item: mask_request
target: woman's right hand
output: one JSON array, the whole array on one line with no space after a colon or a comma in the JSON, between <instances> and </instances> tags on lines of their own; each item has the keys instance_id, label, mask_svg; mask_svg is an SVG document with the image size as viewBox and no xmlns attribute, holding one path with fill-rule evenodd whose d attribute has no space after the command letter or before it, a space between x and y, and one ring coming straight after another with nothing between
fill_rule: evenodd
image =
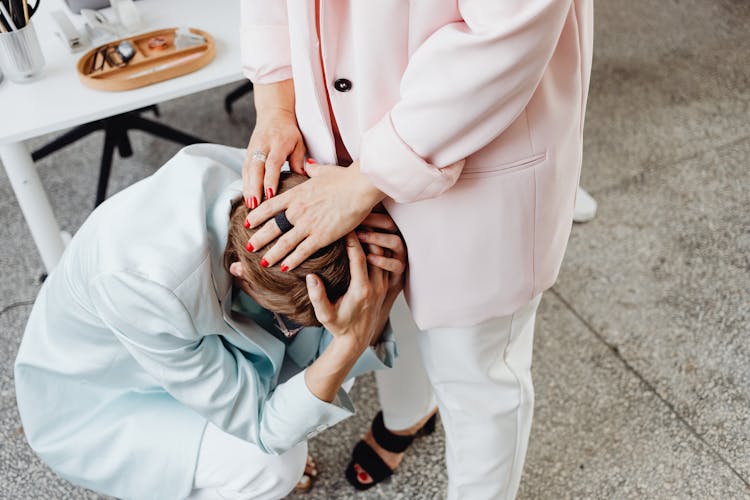
<instances>
[{"instance_id":1,"label":"woman's right hand","mask_svg":"<svg viewBox=\"0 0 750 500\"><path fill-rule=\"evenodd\" d=\"M356 232L361 242L367 245L368 251L366 258L370 265L388 272L389 287L381 311L378 322L379 330L383 330L389 318L392 306L399 293L403 290L405 273L407 266L407 252L404 240L396 224L381 204L364 220Z\"/></svg>"},{"instance_id":2,"label":"woman's right hand","mask_svg":"<svg viewBox=\"0 0 750 500\"><path fill-rule=\"evenodd\" d=\"M334 337L335 341L342 342L354 352L362 353L380 333L382 326L380 319L390 287L390 273L374 265L368 266L364 251L356 234L351 232L346 239L347 253L349 260L351 280L347 292L334 305L328 300L324 285L318 277L312 274L307 276L308 293L318 319Z\"/></svg>"},{"instance_id":3,"label":"woman's right hand","mask_svg":"<svg viewBox=\"0 0 750 500\"><path fill-rule=\"evenodd\" d=\"M272 84L254 86L256 114L256 123L247 148L242 174L245 203L251 209L256 208L264 198L272 198L277 192L281 168L288 157L291 171L304 175L304 162L306 150L302 136L297 123L294 108L294 93L292 79ZM256 151L266 155L265 161L253 157Z\"/></svg>"}]
</instances>

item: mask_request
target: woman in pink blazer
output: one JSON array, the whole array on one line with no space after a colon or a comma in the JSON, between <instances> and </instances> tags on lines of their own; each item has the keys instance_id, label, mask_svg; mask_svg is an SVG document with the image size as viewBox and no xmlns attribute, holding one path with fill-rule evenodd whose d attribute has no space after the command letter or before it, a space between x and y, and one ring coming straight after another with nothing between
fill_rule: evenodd
<instances>
[{"instance_id":1,"label":"woman in pink blazer","mask_svg":"<svg viewBox=\"0 0 750 500\"><path fill-rule=\"evenodd\" d=\"M518 486L529 434L533 402L530 369L534 317L540 294L555 282L568 241L581 162L583 124L592 58L593 0L382 0L375 2L334 0L288 1L242 0L242 40L244 72L255 83L256 121L243 173L245 200L252 209L247 222L257 227L282 210L293 227L275 246L264 248L278 233L278 224L265 224L249 242L254 251L264 251L265 264L290 269L323 246L356 228L373 207L382 202L398 225L408 245L409 267L405 296L414 321L414 352L420 351L427 374L417 374L405 355L400 359L408 378L394 370L397 386L382 377L378 379L383 416L356 451L348 476L357 487L370 486L397 465L406 442L396 435L411 434L428 419L434 402L427 380L431 383L447 436L448 498L513 498ZM288 159L294 171L306 171L313 179L275 198L280 165ZM361 238L375 242L381 236L371 233ZM422 391L425 397L398 397Z\"/></svg>"}]
</instances>

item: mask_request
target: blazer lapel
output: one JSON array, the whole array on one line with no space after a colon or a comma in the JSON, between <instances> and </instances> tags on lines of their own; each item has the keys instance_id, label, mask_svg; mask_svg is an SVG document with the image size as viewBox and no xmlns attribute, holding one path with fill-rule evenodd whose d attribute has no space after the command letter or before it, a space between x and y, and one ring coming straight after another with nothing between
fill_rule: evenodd
<instances>
[{"instance_id":1,"label":"blazer lapel","mask_svg":"<svg viewBox=\"0 0 750 500\"><path fill-rule=\"evenodd\" d=\"M224 335L233 345L247 352L265 355L269 362L268 368L264 369L262 375L271 379L275 386L284 357L285 347L283 343L275 338L249 318L232 312L232 292L231 287L221 302L224 320L233 330Z\"/></svg>"}]
</instances>

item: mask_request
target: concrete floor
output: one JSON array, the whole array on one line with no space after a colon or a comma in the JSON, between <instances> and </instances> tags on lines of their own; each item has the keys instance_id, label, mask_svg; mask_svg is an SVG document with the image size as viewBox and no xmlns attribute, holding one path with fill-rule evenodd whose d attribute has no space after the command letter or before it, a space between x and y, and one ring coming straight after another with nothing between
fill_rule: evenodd
<instances>
[{"instance_id":1,"label":"concrete floor","mask_svg":"<svg viewBox=\"0 0 750 500\"><path fill-rule=\"evenodd\" d=\"M596 50L586 134L583 183L600 202L599 216L591 223L574 227L559 283L545 295L539 314L535 348L536 415L519 499L596 498L686 498L719 499L750 498L750 215L748 208L750 177L750 4L740 0L628 0L598 0ZM9 341L0 344L0 498L19 499L98 498L61 480L33 455L20 432L13 389L12 364L43 268L4 173L0 177L0 336ZM39 163L39 171L63 228L73 232L87 216L93 198L101 137L97 135ZM359 414L312 441L311 448L323 471L315 490L299 499L339 499L355 497L341 475L351 447L376 411L372 378L366 377L354 388ZM231 86L163 104L163 120L220 143L243 146L254 121L249 98L238 106L234 120L222 112L222 98ZM420 499L439 498L446 484L442 432L415 443L394 479L357 498ZM179 148L135 133L133 158L115 162L112 193L151 173Z\"/></svg>"}]
</instances>

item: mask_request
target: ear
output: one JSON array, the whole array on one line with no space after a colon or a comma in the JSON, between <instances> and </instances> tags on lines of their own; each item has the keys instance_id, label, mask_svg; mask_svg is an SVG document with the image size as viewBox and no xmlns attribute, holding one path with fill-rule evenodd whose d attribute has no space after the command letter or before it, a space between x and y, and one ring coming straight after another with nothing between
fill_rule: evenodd
<instances>
[{"instance_id":1,"label":"ear","mask_svg":"<svg viewBox=\"0 0 750 500\"><path fill-rule=\"evenodd\" d=\"M232 275L238 278L242 278L244 273L244 269L243 266L240 261L235 261L230 265L229 270Z\"/></svg>"}]
</instances>

